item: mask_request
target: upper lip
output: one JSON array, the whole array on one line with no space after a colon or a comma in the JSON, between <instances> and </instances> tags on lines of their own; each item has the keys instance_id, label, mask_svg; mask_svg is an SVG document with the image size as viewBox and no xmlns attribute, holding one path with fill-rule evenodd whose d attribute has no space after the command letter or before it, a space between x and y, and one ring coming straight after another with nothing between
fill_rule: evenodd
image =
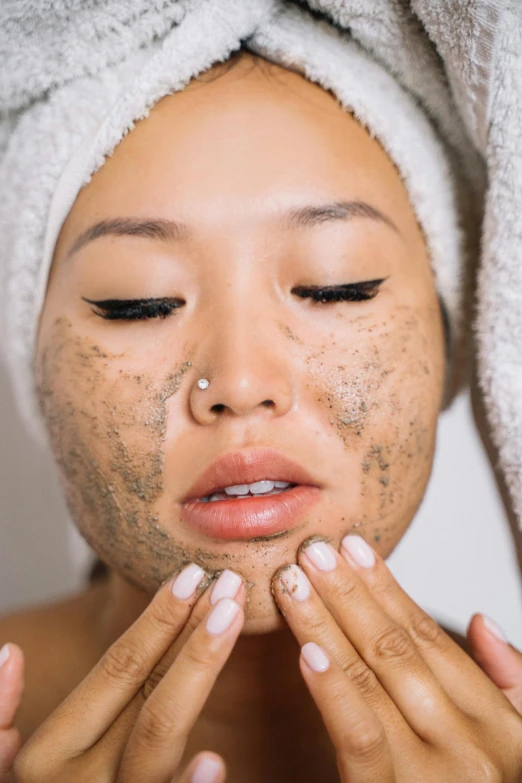
<instances>
[{"instance_id":1,"label":"upper lip","mask_svg":"<svg viewBox=\"0 0 522 783\"><path fill-rule=\"evenodd\" d=\"M304 468L273 449L267 448L259 448L251 451L233 452L223 455L210 465L190 489L182 502L199 499L229 486L253 483L262 480L283 481L294 484L318 486Z\"/></svg>"}]
</instances>

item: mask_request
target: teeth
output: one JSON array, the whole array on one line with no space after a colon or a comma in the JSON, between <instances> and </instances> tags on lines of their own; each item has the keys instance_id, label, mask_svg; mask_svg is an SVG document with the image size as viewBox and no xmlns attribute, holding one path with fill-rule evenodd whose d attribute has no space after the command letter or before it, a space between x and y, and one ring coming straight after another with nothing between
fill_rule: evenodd
<instances>
[{"instance_id":1,"label":"teeth","mask_svg":"<svg viewBox=\"0 0 522 783\"><path fill-rule=\"evenodd\" d=\"M249 493L249 485L245 484L243 485L233 485L225 488L224 492L225 491L227 495L245 495Z\"/></svg>"},{"instance_id":2,"label":"teeth","mask_svg":"<svg viewBox=\"0 0 522 783\"><path fill-rule=\"evenodd\" d=\"M262 480L251 484L232 485L214 493L212 495L201 498L201 502L214 502L220 500L225 500L229 497L240 497L250 495L264 495L277 494L292 485L288 482L266 480Z\"/></svg>"},{"instance_id":3,"label":"teeth","mask_svg":"<svg viewBox=\"0 0 522 783\"><path fill-rule=\"evenodd\" d=\"M233 485L225 488L224 491L227 495L235 495L233 496L252 494L263 494L271 491L275 488L282 489L290 486L289 482L262 480L251 484Z\"/></svg>"},{"instance_id":4,"label":"teeth","mask_svg":"<svg viewBox=\"0 0 522 783\"><path fill-rule=\"evenodd\" d=\"M273 490L275 485L273 481L265 480L255 482L249 485L249 489L252 494L262 494Z\"/></svg>"}]
</instances>

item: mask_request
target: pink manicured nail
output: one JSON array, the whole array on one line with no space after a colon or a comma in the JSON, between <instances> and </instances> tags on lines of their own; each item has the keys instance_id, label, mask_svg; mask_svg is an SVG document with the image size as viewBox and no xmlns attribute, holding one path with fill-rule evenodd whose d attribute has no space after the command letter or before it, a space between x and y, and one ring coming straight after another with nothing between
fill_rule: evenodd
<instances>
[{"instance_id":1,"label":"pink manicured nail","mask_svg":"<svg viewBox=\"0 0 522 783\"><path fill-rule=\"evenodd\" d=\"M287 591L292 598L297 601L304 601L310 596L310 583L304 572L296 565L293 564L281 572L280 578Z\"/></svg>"},{"instance_id":2,"label":"pink manicured nail","mask_svg":"<svg viewBox=\"0 0 522 783\"><path fill-rule=\"evenodd\" d=\"M175 580L172 586L172 592L175 597L179 599L187 599L192 597L201 581L205 576L205 572L197 564L191 564L184 568Z\"/></svg>"},{"instance_id":3,"label":"pink manicured nail","mask_svg":"<svg viewBox=\"0 0 522 783\"><path fill-rule=\"evenodd\" d=\"M304 644L301 650L301 653L305 661L312 670L320 673L326 671L329 667L329 660L324 650L318 645L312 642Z\"/></svg>"},{"instance_id":4,"label":"pink manicured nail","mask_svg":"<svg viewBox=\"0 0 522 783\"><path fill-rule=\"evenodd\" d=\"M332 571L336 568L337 562L334 550L326 543L321 541L316 541L306 547L303 551L312 562L317 569L324 572L328 572Z\"/></svg>"},{"instance_id":5,"label":"pink manicured nail","mask_svg":"<svg viewBox=\"0 0 522 783\"><path fill-rule=\"evenodd\" d=\"M8 643L6 643L0 650L0 668L6 663L10 656L10 649Z\"/></svg>"},{"instance_id":6,"label":"pink manicured nail","mask_svg":"<svg viewBox=\"0 0 522 783\"><path fill-rule=\"evenodd\" d=\"M214 759L205 757L206 758L201 759L196 768L192 776L191 783L215 783L218 779L220 773L222 769L221 763Z\"/></svg>"},{"instance_id":7,"label":"pink manicured nail","mask_svg":"<svg viewBox=\"0 0 522 783\"><path fill-rule=\"evenodd\" d=\"M210 602L213 606L221 599L225 597L231 598L235 598L242 581L239 575L238 575L228 569L223 571L217 580L212 590L211 595Z\"/></svg>"},{"instance_id":8,"label":"pink manicured nail","mask_svg":"<svg viewBox=\"0 0 522 783\"><path fill-rule=\"evenodd\" d=\"M345 536L342 541L341 554L346 555L342 550L344 548L354 561L359 565L366 568L372 567L375 563L375 556L372 549L362 537L354 534L350 534Z\"/></svg>"},{"instance_id":9,"label":"pink manicured nail","mask_svg":"<svg viewBox=\"0 0 522 783\"><path fill-rule=\"evenodd\" d=\"M482 614L483 623L488 630L490 632L496 637L504 643L508 643L508 640L504 632L501 628L496 621L486 615Z\"/></svg>"},{"instance_id":10,"label":"pink manicured nail","mask_svg":"<svg viewBox=\"0 0 522 783\"><path fill-rule=\"evenodd\" d=\"M240 607L235 601L229 598L222 598L216 605L209 615L206 622L206 628L208 632L214 635L218 635L224 632L231 624L238 612Z\"/></svg>"}]
</instances>

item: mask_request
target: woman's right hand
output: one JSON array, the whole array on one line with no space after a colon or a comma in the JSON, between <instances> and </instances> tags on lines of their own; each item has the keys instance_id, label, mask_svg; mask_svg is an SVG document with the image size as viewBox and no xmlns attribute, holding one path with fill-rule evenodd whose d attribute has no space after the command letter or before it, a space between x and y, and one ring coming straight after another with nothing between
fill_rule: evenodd
<instances>
[{"instance_id":1,"label":"woman's right hand","mask_svg":"<svg viewBox=\"0 0 522 783\"><path fill-rule=\"evenodd\" d=\"M115 783L153 783L174 780L189 783L194 779L212 783L222 783L225 778L224 762L218 756L205 752L196 756L182 775L179 768L188 736L221 670L233 648L244 621L245 587L237 576L225 571L211 589L199 596L197 592L208 585L204 572L193 563L162 586L139 618L105 653L94 668L67 698L41 725L22 748L13 765L16 783Z\"/></svg>"}]
</instances>

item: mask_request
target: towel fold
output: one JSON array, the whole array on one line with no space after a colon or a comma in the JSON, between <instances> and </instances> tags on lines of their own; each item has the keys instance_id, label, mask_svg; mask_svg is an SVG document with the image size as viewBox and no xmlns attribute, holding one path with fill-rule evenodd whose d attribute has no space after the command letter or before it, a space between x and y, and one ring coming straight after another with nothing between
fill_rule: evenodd
<instances>
[{"instance_id":1,"label":"towel fold","mask_svg":"<svg viewBox=\"0 0 522 783\"><path fill-rule=\"evenodd\" d=\"M465 3L454 0L317 0L294 2L282 0L102 0L5 0L0 9L0 346L10 369L23 416L35 433L46 439L35 396L32 366L37 330L56 238L77 194L119 142L162 96L182 89L194 77L227 58L242 45L274 62L297 70L332 93L378 139L400 171L427 243L438 289L446 305L456 349L453 358L454 371L462 368L476 265L481 261L477 321L481 381L501 460L520 517L522 513L522 370L517 338L522 334L522 258L522 223L518 206L522 188L522 62L522 9L515 0Z\"/></svg>"}]
</instances>

